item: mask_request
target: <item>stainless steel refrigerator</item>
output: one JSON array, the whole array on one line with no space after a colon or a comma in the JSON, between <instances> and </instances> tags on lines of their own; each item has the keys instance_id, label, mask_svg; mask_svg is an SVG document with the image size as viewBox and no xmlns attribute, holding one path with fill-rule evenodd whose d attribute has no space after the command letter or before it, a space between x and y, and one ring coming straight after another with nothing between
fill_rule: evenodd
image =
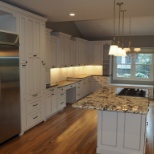
<instances>
[{"instance_id":1,"label":"stainless steel refrigerator","mask_svg":"<svg viewBox=\"0 0 154 154\"><path fill-rule=\"evenodd\" d=\"M9 33L3 32L0 31L0 144L4 143L4 142L20 133L20 90L19 71L19 39L18 35Z\"/></svg>"}]
</instances>

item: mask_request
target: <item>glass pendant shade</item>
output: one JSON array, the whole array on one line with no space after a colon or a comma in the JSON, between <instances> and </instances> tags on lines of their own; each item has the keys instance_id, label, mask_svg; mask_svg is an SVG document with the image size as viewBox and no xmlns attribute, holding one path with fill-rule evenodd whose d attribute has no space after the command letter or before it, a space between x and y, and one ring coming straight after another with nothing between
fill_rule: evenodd
<instances>
[{"instance_id":1,"label":"glass pendant shade","mask_svg":"<svg viewBox=\"0 0 154 154\"><path fill-rule=\"evenodd\" d=\"M125 48L123 49L127 52L130 52L131 51L130 48Z\"/></svg>"},{"instance_id":2,"label":"glass pendant shade","mask_svg":"<svg viewBox=\"0 0 154 154\"><path fill-rule=\"evenodd\" d=\"M116 56L126 56L126 51L120 47L116 50L118 51L113 55Z\"/></svg>"},{"instance_id":3,"label":"glass pendant shade","mask_svg":"<svg viewBox=\"0 0 154 154\"><path fill-rule=\"evenodd\" d=\"M116 45L112 45L110 46L109 55L113 55L117 52L118 46Z\"/></svg>"},{"instance_id":4,"label":"glass pendant shade","mask_svg":"<svg viewBox=\"0 0 154 154\"><path fill-rule=\"evenodd\" d=\"M136 52L140 52L141 50L141 48L134 48L135 53Z\"/></svg>"}]
</instances>

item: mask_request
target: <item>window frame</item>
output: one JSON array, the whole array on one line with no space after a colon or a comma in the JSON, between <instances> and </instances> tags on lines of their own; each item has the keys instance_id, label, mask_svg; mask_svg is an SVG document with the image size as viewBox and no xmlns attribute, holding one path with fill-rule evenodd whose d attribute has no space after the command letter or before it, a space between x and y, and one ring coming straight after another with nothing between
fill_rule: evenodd
<instances>
[{"instance_id":1,"label":"window frame","mask_svg":"<svg viewBox=\"0 0 154 154\"><path fill-rule=\"evenodd\" d=\"M130 69L131 76L129 78L125 77L126 78L122 77L117 77L117 70L116 72L117 68L117 58L118 57L114 56L113 61L113 80L120 80L127 81L125 80L130 81L153 81L154 75L154 70L153 72L154 66L154 54L150 52L151 53L147 52L141 52L137 54L152 54L152 61L150 65L150 78L136 78L135 75L136 70L135 67L136 65L140 65L141 64L136 64L135 61L135 56L131 56L133 57L131 61L131 71Z\"/></svg>"}]
</instances>

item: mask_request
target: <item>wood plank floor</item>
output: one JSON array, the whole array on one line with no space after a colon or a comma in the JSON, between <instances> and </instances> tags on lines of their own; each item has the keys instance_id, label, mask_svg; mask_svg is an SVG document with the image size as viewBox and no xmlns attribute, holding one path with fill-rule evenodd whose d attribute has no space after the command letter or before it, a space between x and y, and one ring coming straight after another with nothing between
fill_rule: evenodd
<instances>
[{"instance_id":1,"label":"wood plank floor","mask_svg":"<svg viewBox=\"0 0 154 154\"><path fill-rule=\"evenodd\" d=\"M96 154L97 134L97 111L95 110L75 109L70 106L72 105L67 105L67 107L62 111L50 118L45 122L43 122L38 125L25 133L23 136L14 138L6 143L0 146L0 154ZM146 154L154 154L154 117L154 103L151 103L149 108L150 108L147 119L148 119L147 133L147 137Z\"/></svg>"}]
</instances>

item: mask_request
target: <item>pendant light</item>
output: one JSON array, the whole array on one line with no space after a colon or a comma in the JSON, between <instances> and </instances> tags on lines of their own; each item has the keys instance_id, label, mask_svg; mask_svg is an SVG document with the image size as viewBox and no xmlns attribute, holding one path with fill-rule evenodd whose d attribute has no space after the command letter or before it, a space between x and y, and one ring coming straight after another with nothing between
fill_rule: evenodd
<instances>
[{"instance_id":1,"label":"pendant light","mask_svg":"<svg viewBox=\"0 0 154 154\"><path fill-rule=\"evenodd\" d=\"M141 51L141 48L132 48L131 45L132 45L131 38L131 18L130 16L129 25L129 41L128 48L123 48L125 49L128 56L130 57L130 56L135 54Z\"/></svg>"},{"instance_id":2,"label":"pendant light","mask_svg":"<svg viewBox=\"0 0 154 154\"><path fill-rule=\"evenodd\" d=\"M110 45L109 55L113 55L117 52L118 46L117 47L115 40L116 42L115 38L116 40L115 31L115 7L116 3L115 5L115 0L114 1L114 8L113 15L114 13L113 17L114 15L113 26L114 35L113 39L111 47Z\"/></svg>"},{"instance_id":3,"label":"pendant light","mask_svg":"<svg viewBox=\"0 0 154 154\"><path fill-rule=\"evenodd\" d=\"M121 21L120 23L121 13L121 5L123 5L122 1L121 3L117 3L117 4L119 7L119 23L118 27L119 25L118 30L118 34L119 32L118 36L119 34L118 39L118 48L116 52L115 54L114 52L114 56L126 56L126 53L124 49L123 48L123 43L124 42L120 41L120 27ZM123 27L124 25L124 14L123 15ZM122 31L122 39L123 37L123 29ZM124 11L122 12L124 13Z\"/></svg>"}]
</instances>

